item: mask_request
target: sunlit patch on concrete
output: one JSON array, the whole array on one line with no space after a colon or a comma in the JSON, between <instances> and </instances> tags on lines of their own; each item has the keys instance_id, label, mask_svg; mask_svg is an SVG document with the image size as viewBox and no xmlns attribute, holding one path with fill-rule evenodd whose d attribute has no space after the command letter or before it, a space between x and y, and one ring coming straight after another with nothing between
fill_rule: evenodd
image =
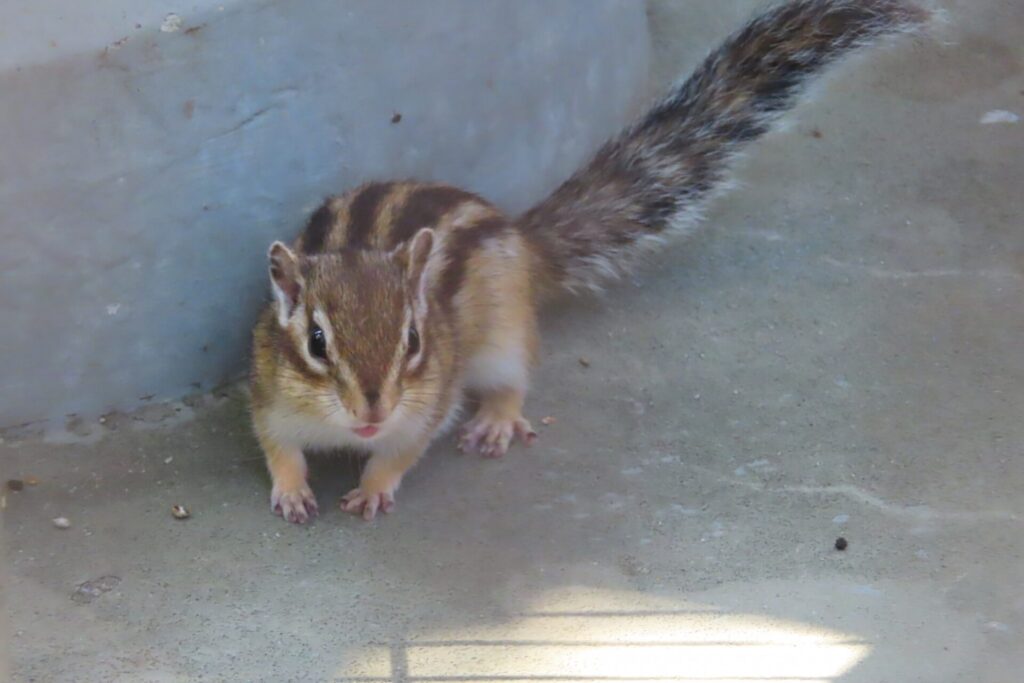
<instances>
[{"instance_id":1,"label":"sunlit patch on concrete","mask_svg":"<svg viewBox=\"0 0 1024 683\"><path fill-rule=\"evenodd\" d=\"M631 593L603 593L595 603L593 591L587 590L587 605L570 589L544 595L529 607L502 623L486 624L468 631L456 630L429 634L405 641L368 647L353 660L354 667L339 673L336 680L353 682L484 681L614 681L618 682L687 681L801 683L824 683L837 680L868 655L871 646L860 639L832 630L758 615L725 612L706 605L655 602Z\"/></svg>"}]
</instances>

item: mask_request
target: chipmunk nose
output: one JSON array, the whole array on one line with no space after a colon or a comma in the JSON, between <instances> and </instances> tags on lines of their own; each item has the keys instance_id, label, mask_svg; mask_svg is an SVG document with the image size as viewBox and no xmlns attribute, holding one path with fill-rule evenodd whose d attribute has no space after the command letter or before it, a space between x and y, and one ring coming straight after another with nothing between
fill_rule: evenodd
<instances>
[{"instance_id":1,"label":"chipmunk nose","mask_svg":"<svg viewBox=\"0 0 1024 683\"><path fill-rule=\"evenodd\" d=\"M388 412L380 402L381 397L379 391L372 390L364 393L368 404L369 410L366 420L371 424L377 424L383 422L388 416Z\"/></svg>"}]
</instances>

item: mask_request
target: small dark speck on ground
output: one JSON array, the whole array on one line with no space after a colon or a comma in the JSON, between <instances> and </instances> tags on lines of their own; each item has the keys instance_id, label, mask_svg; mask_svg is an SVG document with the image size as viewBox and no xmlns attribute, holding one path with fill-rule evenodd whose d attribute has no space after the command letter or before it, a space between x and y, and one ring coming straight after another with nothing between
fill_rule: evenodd
<instances>
[{"instance_id":1,"label":"small dark speck on ground","mask_svg":"<svg viewBox=\"0 0 1024 683\"><path fill-rule=\"evenodd\" d=\"M8 489L15 492L23 490L24 486L24 482L22 480L14 479L9 479L6 483Z\"/></svg>"},{"instance_id":2,"label":"small dark speck on ground","mask_svg":"<svg viewBox=\"0 0 1024 683\"><path fill-rule=\"evenodd\" d=\"M847 549L848 545L847 540L843 537L838 537L835 542L835 549L839 551L843 551Z\"/></svg>"},{"instance_id":3,"label":"small dark speck on ground","mask_svg":"<svg viewBox=\"0 0 1024 683\"><path fill-rule=\"evenodd\" d=\"M391 118L390 120L392 124L396 124L400 122L402 119L402 114L398 112L395 112Z\"/></svg>"},{"instance_id":4,"label":"small dark speck on ground","mask_svg":"<svg viewBox=\"0 0 1024 683\"><path fill-rule=\"evenodd\" d=\"M811 136L817 139L821 139L823 137L823 133L818 129L816 128L811 131Z\"/></svg>"}]
</instances>

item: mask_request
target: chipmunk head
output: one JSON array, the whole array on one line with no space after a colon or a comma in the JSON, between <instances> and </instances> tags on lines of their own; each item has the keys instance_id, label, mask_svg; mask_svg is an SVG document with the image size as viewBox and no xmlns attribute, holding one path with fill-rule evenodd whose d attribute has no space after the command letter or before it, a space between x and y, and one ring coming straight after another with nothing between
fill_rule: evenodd
<instances>
[{"instance_id":1,"label":"chipmunk head","mask_svg":"<svg viewBox=\"0 0 1024 683\"><path fill-rule=\"evenodd\" d=\"M369 440L392 429L400 420L421 414L429 408L431 377L436 374L428 306L427 263L434 245L434 231L424 228L410 241L389 252L353 249L309 256L299 255L278 241L269 250L270 271L278 323L282 329L281 344L284 371L293 374L303 383L303 405L317 412L317 416Z\"/></svg>"}]
</instances>

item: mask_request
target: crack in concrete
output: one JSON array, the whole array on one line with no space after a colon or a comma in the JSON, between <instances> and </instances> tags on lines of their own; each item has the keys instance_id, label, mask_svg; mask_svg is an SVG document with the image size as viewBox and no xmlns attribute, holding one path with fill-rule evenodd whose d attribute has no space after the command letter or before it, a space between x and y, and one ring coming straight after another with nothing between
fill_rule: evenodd
<instances>
[{"instance_id":1,"label":"crack in concrete","mask_svg":"<svg viewBox=\"0 0 1024 683\"><path fill-rule=\"evenodd\" d=\"M782 493L794 493L808 495L826 495L841 496L895 517L908 518L919 521L933 521L938 520L972 522L1021 522L1022 516L1014 512L999 510L966 511L960 510L937 510L925 505L915 506L904 506L892 503L856 486L848 484L816 486L808 485L789 485L774 487L752 481L744 481L720 475L712 470L698 466L693 467L712 476L721 483L740 486L748 489L771 494Z\"/></svg>"},{"instance_id":2,"label":"crack in concrete","mask_svg":"<svg viewBox=\"0 0 1024 683\"><path fill-rule=\"evenodd\" d=\"M207 139L207 142L219 139L244 129L269 112L279 107L279 104L271 104L257 110L230 128Z\"/></svg>"},{"instance_id":3,"label":"crack in concrete","mask_svg":"<svg viewBox=\"0 0 1024 683\"><path fill-rule=\"evenodd\" d=\"M1012 271L995 269L965 270L951 268L941 269L930 269L915 271L889 269L863 264L849 263L827 256L822 258L825 263L841 269L862 272L879 279L902 280L908 280L925 278L978 277L986 279L1001 279L1022 280L1022 275Z\"/></svg>"}]
</instances>

